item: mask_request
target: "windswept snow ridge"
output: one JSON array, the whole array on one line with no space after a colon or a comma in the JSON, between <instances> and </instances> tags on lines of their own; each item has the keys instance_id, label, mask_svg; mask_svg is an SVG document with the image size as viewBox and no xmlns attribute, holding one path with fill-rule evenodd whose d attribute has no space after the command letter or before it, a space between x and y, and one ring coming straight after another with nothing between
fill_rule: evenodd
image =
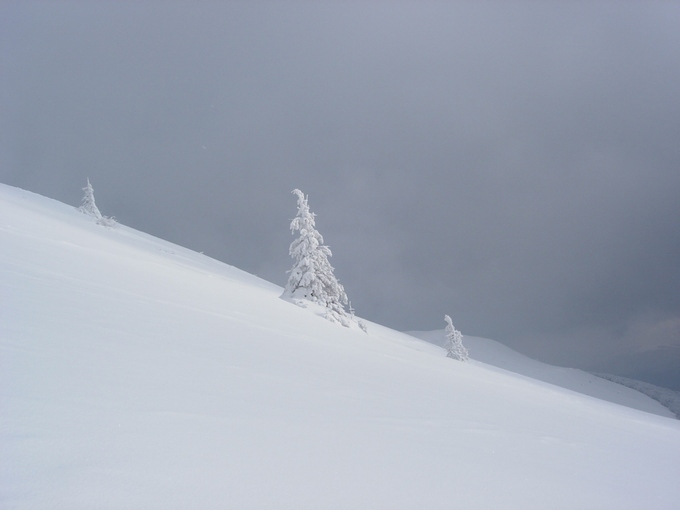
<instances>
[{"instance_id":1,"label":"windswept snow ridge","mask_svg":"<svg viewBox=\"0 0 680 510\"><path fill-rule=\"evenodd\" d=\"M442 348L375 324L365 332L338 326L279 298L283 289L230 266L121 225L114 229L101 228L73 207L0 184L0 509L82 509L101 508L188 509L495 509L675 509L680 498L680 421L587 396L478 362L458 363L445 357Z\"/></svg>"}]
</instances>

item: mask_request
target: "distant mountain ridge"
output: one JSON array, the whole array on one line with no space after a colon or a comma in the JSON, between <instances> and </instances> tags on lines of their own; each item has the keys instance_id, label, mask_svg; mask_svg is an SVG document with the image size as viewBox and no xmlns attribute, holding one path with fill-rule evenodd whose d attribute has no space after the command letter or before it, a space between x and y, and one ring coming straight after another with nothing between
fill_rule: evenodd
<instances>
[{"instance_id":1,"label":"distant mountain ridge","mask_svg":"<svg viewBox=\"0 0 680 510\"><path fill-rule=\"evenodd\" d=\"M533 379L545 382L600 399L624 405L635 405L637 409L654 412L650 406L648 396L658 401L654 394L642 393L639 388L610 379L615 384L607 385L602 385L599 377L591 373L578 369L554 366L535 360L513 350L499 342L481 337L464 336L463 341L469 352L471 359ZM408 333L427 342L443 347L445 340L445 335L443 329L433 331L413 331ZM662 404L675 414L675 403L671 404L672 409L668 407L669 397L667 396Z\"/></svg>"},{"instance_id":2,"label":"distant mountain ridge","mask_svg":"<svg viewBox=\"0 0 680 510\"><path fill-rule=\"evenodd\" d=\"M644 350L631 354L618 356L603 362L593 364L587 368L595 372L604 372L618 375L626 378L635 379L680 392L680 346L660 346L653 349Z\"/></svg>"}]
</instances>

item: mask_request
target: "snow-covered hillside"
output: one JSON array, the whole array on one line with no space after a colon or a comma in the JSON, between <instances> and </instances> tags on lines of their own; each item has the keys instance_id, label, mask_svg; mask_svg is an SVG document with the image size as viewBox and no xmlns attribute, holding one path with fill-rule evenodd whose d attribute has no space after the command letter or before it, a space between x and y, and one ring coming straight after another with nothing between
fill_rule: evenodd
<instances>
[{"instance_id":1,"label":"snow-covered hillside","mask_svg":"<svg viewBox=\"0 0 680 510\"><path fill-rule=\"evenodd\" d=\"M465 335L464 342L469 351L470 357L474 360L491 366L512 372L531 379L545 382L594 397L663 416L675 416L674 412L641 392L623 385L602 380L602 378L578 369L559 367L540 362L519 353L493 340ZM417 331L408 333L433 344L444 347L445 335L443 330L436 331Z\"/></svg>"},{"instance_id":2,"label":"snow-covered hillside","mask_svg":"<svg viewBox=\"0 0 680 510\"><path fill-rule=\"evenodd\" d=\"M435 509L676 508L680 497L680 421L657 415L665 410L649 399L649 413L605 401L478 362L462 363L445 358L440 347L369 322L368 333L339 326L278 298L283 289L217 261L125 227L104 228L70 206L0 184L0 507L4 509L178 508L225 509Z\"/></svg>"}]
</instances>

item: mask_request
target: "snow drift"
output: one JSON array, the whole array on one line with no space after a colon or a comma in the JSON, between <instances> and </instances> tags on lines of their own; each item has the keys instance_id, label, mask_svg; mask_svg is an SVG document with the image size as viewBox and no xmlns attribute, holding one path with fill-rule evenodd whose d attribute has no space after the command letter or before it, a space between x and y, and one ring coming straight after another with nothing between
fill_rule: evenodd
<instances>
[{"instance_id":1,"label":"snow drift","mask_svg":"<svg viewBox=\"0 0 680 510\"><path fill-rule=\"evenodd\" d=\"M300 509L386 509L675 508L680 498L680 423L650 398L648 412L605 401L474 361L462 363L447 359L442 348L372 323L367 331L343 328L279 298L283 289L207 257L122 226L106 229L72 207L0 184L0 504L5 509L177 508Z\"/></svg>"}]
</instances>

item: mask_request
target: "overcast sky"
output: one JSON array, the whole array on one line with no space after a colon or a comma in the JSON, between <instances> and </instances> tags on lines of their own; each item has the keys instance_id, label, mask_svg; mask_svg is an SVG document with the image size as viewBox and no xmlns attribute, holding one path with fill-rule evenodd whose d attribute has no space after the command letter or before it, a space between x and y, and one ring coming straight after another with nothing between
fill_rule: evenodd
<instances>
[{"instance_id":1,"label":"overcast sky","mask_svg":"<svg viewBox=\"0 0 680 510\"><path fill-rule=\"evenodd\" d=\"M359 316L402 330L443 328L445 312L463 333L497 339L536 358L572 365L660 345L680 345L680 2L235 2L7 1L0 2L0 181L78 206L89 175L101 211L125 224L191 248L282 285L291 266L289 224L296 211L292 188L304 190L333 257L332 262Z\"/></svg>"}]
</instances>

